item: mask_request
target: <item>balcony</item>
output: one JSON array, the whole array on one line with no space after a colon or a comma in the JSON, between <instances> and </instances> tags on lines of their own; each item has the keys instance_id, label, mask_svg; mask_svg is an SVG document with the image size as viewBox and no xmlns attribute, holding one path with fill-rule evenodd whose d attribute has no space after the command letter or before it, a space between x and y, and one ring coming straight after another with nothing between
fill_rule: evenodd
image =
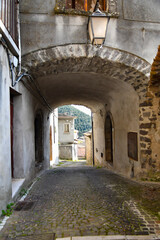
<instances>
[{"instance_id":1,"label":"balcony","mask_svg":"<svg viewBox=\"0 0 160 240\"><path fill-rule=\"evenodd\" d=\"M17 56L19 55L18 42L18 27L17 29L18 23L18 14L17 7L18 5L17 0L1 0L0 3L0 32L7 43L8 47L10 48L11 52Z\"/></svg>"}]
</instances>

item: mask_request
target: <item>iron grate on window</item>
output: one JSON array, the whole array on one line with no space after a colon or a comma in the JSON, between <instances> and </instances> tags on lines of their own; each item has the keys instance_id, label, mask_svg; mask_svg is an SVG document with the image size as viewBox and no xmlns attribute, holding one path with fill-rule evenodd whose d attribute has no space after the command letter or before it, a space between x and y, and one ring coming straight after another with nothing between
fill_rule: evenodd
<instances>
[{"instance_id":1,"label":"iron grate on window","mask_svg":"<svg viewBox=\"0 0 160 240\"><path fill-rule=\"evenodd\" d=\"M83 11L93 11L96 4L96 0L66 0L66 8L70 8ZM99 0L100 5L100 9L104 11L106 11L107 7L107 0Z\"/></svg>"}]
</instances>

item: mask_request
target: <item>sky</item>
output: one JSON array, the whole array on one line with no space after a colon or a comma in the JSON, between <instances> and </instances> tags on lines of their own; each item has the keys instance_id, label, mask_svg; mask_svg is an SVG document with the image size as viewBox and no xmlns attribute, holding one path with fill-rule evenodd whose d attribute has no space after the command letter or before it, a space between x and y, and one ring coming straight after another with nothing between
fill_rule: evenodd
<instances>
[{"instance_id":1,"label":"sky","mask_svg":"<svg viewBox=\"0 0 160 240\"><path fill-rule=\"evenodd\" d=\"M80 110L85 113L89 115L90 117L91 115L91 110L88 108L84 106L78 105L71 105L74 107L78 109L79 110Z\"/></svg>"}]
</instances>

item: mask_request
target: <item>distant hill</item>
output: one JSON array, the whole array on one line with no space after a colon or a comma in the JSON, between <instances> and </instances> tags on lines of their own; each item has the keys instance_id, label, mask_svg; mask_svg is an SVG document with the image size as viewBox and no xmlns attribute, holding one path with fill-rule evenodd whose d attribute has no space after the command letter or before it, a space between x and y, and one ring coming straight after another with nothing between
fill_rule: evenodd
<instances>
[{"instance_id":1,"label":"distant hill","mask_svg":"<svg viewBox=\"0 0 160 240\"><path fill-rule=\"evenodd\" d=\"M88 115L77 109L72 106L68 105L63 106L58 108L58 113L63 113L61 114L67 113L68 115L77 116L77 119L75 119L75 129L79 131L79 137L83 136L83 132L84 133L91 130L92 127L91 122L91 117Z\"/></svg>"}]
</instances>

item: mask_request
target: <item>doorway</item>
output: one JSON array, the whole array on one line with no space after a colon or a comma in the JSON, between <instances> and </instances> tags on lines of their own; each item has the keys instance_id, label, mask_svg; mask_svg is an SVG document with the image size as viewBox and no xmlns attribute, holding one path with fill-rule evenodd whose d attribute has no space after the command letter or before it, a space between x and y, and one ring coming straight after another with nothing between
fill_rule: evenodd
<instances>
[{"instance_id":1,"label":"doorway","mask_svg":"<svg viewBox=\"0 0 160 240\"><path fill-rule=\"evenodd\" d=\"M112 164L113 164L113 141L112 130L113 128L111 119L110 115L107 115L105 123L105 149L106 157L106 161Z\"/></svg>"},{"instance_id":2,"label":"doorway","mask_svg":"<svg viewBox=\"0 0 160 240\"><path fill-rule=\"evenodd\" d=\"M44 159L43 148L43 116L41 111L38 111L35 118L35 166L40 168L42 167L43 157Z\"/></svg>"},{"instance_id":3,"label":"doorway","mask_svg":"<svg viewBox=\"0 0 160 240\"><path fill-rule=\"evenodd\" d=\"M52 138L52 127L50 125L50 161L54 160L53 159L52 152L52 147L53 143Z\"/></svg>"}]
</instances>

